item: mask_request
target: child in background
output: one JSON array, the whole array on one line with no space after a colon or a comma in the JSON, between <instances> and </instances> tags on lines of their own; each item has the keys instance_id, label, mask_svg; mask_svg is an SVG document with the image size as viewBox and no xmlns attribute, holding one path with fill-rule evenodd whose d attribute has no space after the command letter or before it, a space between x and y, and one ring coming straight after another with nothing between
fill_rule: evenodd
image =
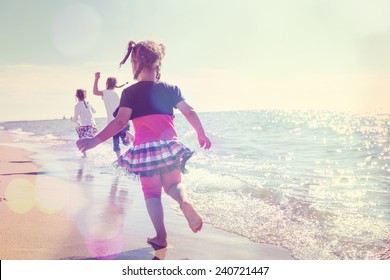
<instances>
[{"instance_id":1,"label":"child in background","mask_svg":"<svg viewBox=\"0 0 390 280\"><path fill-rule=\"evenodd\" d=\"M76 97L78 102L74 108L74 114L70 121L78 123L77 124L76 130L78 134L79 139L87 138L88 137L92 137L96 135L98 131L96 125L93 115L96 111L95 110L90 103L86 101L86 90L81 89L77 89L76 93ZM86 156L86 152L83 152L83 158L87 157ZM77 121L80 120L80 122Z\"/></svg>"},{"instance_id":2,"label":"child in background","mask_svg":"<svg viewBox=\"0 0 390 280\"><path fill-rule=\"evenodd\" d=\"M160 81L161 60L165 54L165 47L152 41L145 41L137 43L130 41L128 45L128 52L120 65L125 63L130 54L134 79L139 81L125 89L122 93L118 112L115 119L106 126L99 134L92 138L78 140L76 144L81 151L86 151L95 147L110 138L123 128L131 118L135 132L134 146L118 159L117 164L123 167L130 173L139 175L148 212L156 232L156 236L147 239L148 243L155 247L166 247L168 243L161 197L162 189L178 203L191 229L195 233L201 230L204 221L192 205L187 197L185 188L181 185L181 173L187 160L192 156L193 152L177 140L177 135L174 125L174 116L173 112L175 108L179 109L197 133L198 141L201 147L207 149L211 148L211 142L206 135L200 120L196 112L184 99L179 88L173 85Z\"/></svg>"},{"instance_id":3,"label":"child in background","mask_svg":"<svg viewBox=\"0 0 390 280\"><path fill-rule=\"evenodd\" d=\"M95 78L93 88L93 94L102 97L106 109L107 117L107 123L111 122L114 118L113 114L119 105L119 98L117 94L114 89L119 88L125 85L124 83L122 86L117 87L117 81L115 77L108 77L106 83L106 89L101 91L98 87L98 82L100 78L100 72L95 72ZM113 136L113 150L116 154L118 158L121 154L120 143L120 139L122 142L126 147L130 142L134 140L134 136L129 132L130 126L128 123L123 129Z\"/></svg>"}]
</instances>

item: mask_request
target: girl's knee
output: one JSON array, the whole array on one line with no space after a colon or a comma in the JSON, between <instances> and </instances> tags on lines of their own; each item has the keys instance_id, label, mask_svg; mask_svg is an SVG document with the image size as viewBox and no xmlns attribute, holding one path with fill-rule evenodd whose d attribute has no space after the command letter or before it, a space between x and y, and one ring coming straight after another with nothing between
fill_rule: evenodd
<instances>
[{"instance_id":1,"label":"girl's knee","mask_svg":"<svg viewBox=\"0 0 390 280\"><path fill-rule=\"evenodd\" d=\"M170 190L174 189L178 189L177 188L179 184L180 183L173 183L175 184L168 185L164 185L163 188L166 194L170 195Z\"/></svg>"},{"instance_id":2,"label":"girl's knee","mask_svg":"<svg viewBox=\"0 0 390 280\"><path fill-rule=\"evenodd\" d=\"M149 190L146 191L143 189L144 198L145 200L153 198L161 199L161 189L159 192L155 191L156 192L148 191Z\"/></svg>"},{"instance_id":3,"label":"girl's knee","mask_svg":"<svg viewBox=\"0 0 390 280\"><path fill-rule=\"evenodd\" d=\"M168 173L162 174L162 182L164 186L164 190L166 190L166 191L172 186L177 185L181 183L181 175L180 170L175 170Z\"/></svg>"}]
</instances>

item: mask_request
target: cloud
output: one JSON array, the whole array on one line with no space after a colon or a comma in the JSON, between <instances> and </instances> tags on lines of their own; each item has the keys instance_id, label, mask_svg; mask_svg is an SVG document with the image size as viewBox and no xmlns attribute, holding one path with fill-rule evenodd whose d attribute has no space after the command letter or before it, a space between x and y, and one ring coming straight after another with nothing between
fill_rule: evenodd
<instances>
[{"instance_id":1,"label":"cloud","mask_svg":"<svg viewBox=\"0 0 390 280\"><path fill-rule=\"evenodd\" d=\"M163 80L179 86L188 102L199 111L245 110L250 109L320 109L363 112L376 110L380 108L390 113L390 80L386 75L378 73L328 73L324 74L312 73L299 73L287 75L265 75L255 72L245 72L240 69L234 70L223 68L198 68L188 74L167 71L163 73ZM0 121L17 120L62 118L62 116L71 117L75 103L74 93L77 88L83 88L87 90L89 100L97 110L97 117L105 117L104 105L100 98L93 95L92 90L95 71L102 71L102 78L99 84L101 89L105 87L105 77L116 76L119 83L132 82L128 69L118 70L115 62L106 62L100 67L95 63L86 63L78 67L62 66L25 64L0 66L1 99L0 110Z\"/></svg>"},{"instance_id":2,"label":"cloud","mask_svg":"<svg viewBox=\"0 0 390 280\"><path fill-rule=\"evenodd\" d=\"M167 76L168 78L178 82L183 94L191 105L200 111L242 110L251 109L259 110L264 109L292 109L309 110L313 109L361 112L373 111L380 108L390 113L390 96L386 93L390 91L390 80L378 74L342 74L338 73L318 74L303 73L275 76L262 76L258 74L250 74L233 70L204 68L197 71L190 77Z\"/></svg>"}]
</instances>

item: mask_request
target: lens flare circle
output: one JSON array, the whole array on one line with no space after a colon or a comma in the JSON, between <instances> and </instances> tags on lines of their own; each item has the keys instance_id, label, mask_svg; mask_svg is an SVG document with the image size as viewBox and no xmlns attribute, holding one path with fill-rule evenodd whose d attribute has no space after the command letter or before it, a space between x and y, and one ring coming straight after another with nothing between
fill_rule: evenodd
<instances>
[{"instance_id":1,"label":"lens flare circle","mask_svg":"<svg viewBox=\"0 0 390 280\"><path fill-rule=\"evenodd\" d=\"M35 189L34 184L30 181L22 178L18 178L12 180L7 186L5 196L7 199L7 205L10 209L16 213L20 214L24 214L30 211L35 205Z\"/></svg>"}]
</instances>

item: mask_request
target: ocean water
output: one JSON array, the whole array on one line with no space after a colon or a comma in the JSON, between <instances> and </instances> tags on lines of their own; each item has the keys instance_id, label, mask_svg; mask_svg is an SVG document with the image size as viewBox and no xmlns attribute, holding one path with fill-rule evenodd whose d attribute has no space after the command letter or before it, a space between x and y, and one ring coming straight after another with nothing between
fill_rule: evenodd
<instances>
[{"instance_id":1,"label":"ocean water","mask_svg":"<svg viewBox=\"0 0 390 280\"><path fill-rule=\"evenodd\" d=\"M390 259L390 114L357 114L323 111L296 111L262 110L200 113L201 120L213 143L211 150L205 151L198 148L195 132L179 113L175 120L180 141L197 152L188 163L189 174L184 175L183 183L187 187L190 197L207 222L215 227L244 236L255 242L278 245L289 249L296 259ZM46 167L49 174L67 179L76 175L81 155L74 145L77 136L72 123L68 120L0 122L0 128L14 135L25 148L44 154L53 162L57 163L56 167ZM107 174L115 172L111 164L115 160L111 140L88 152L88 167L92 173ZM97 119L99 130L105 126L105 118ZM70 172L61 171L61 164L71 165Z\"/></svg>"}]
</instances>

